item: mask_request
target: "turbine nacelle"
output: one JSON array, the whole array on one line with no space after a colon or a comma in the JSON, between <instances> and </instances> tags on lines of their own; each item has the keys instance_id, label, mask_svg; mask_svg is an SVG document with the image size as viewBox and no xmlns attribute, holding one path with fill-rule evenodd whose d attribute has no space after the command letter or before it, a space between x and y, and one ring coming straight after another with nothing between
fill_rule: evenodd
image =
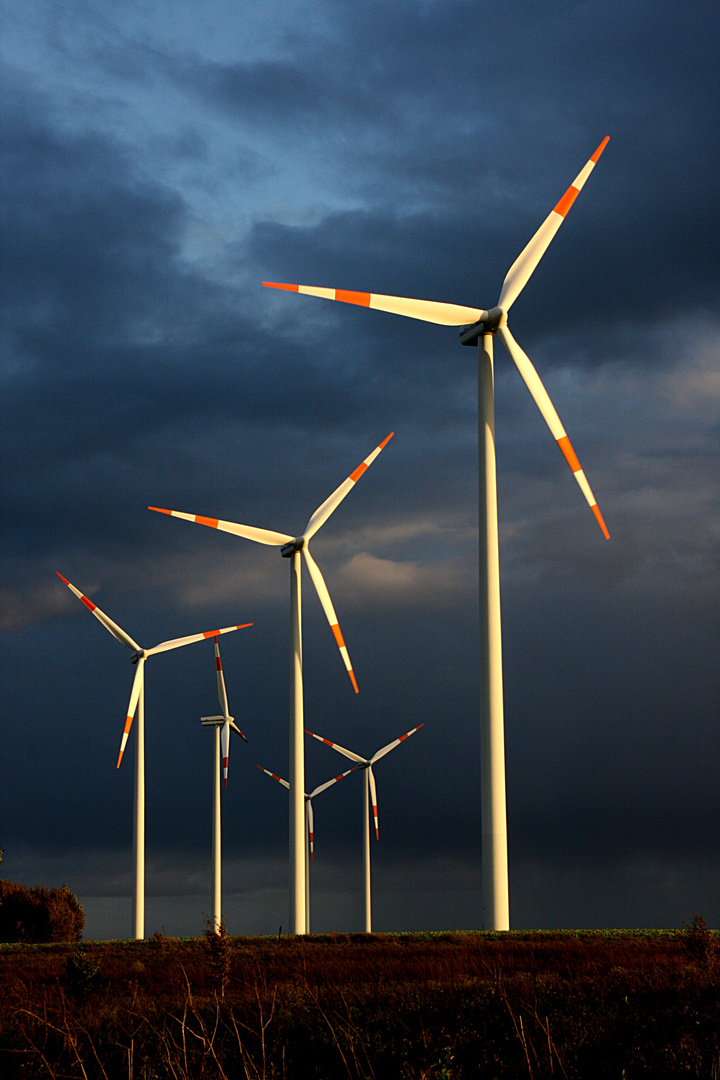
<instances>
[{"instance_id":1,"label":"turbine nacelle","mask_svg":"<svg viewBox=\"0 0 720 1080\"><path fill-rule=\"evenodd\" d=\"M502 308L497 306L489 311L483 313L483 318L461 332L461 345L476 346L479 339L486 333L495 333L502 326L507 325L507 312Z\"/></svg>"},{"instance_id":2,"label":"turbine nacelle","mask_svg":"<svg viewBox=\"0 0 720 1080\"><path fill-rule=\"evenodd\" d=\"M296 538L280 548L282 558L291 558L296 552L300 552L307 547L307 542L304 536Z\"/></svg>"}]
</instances>

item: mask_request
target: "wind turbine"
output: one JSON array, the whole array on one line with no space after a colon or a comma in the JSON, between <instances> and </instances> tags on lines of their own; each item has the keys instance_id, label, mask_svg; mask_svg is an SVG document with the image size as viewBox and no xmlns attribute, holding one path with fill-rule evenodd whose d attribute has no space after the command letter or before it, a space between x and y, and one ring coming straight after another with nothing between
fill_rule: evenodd
<instances>
[{"instance_id":1,"label":"wind turbine","mask_svg":"<svg viewBox=\"0 0 720 1080\"><path fill-rule=\"evenodd\" d=\"M213 777L213 835L212 848L213 870L213 925L217 933L222 923L221 908L221 804L220 779L221 763L225 788L227 788L230 734L231 728L247 742L248 740L229 714L228 702L218 641L216 636L214 642L215 662L219 701L223 714L201 718L201 725L214 727Z\"/></svg>"},{"instance_id":2,"label":"wind turbine","mask_svg":"<svg viewBox=\"0 0 720 1080\"><path fill-rule=\"evenodd\" d=\"M133 651L132 663L137 664L116 768L120 767L129 734L136 711L138 719L136 743L133 841L134 859L133 932L136 939L144 939L145 820L144 716L144 667L147 657L253 625L248 623L192 635L163 642L149 649L144 649L61 574L57 572L59 577L116 639Z\"/></svg>"},{"instance_id":3,"label":"wind turbine","mask_svg":"<svg viewBox=\"0 0 720 1080\"><path fill-rule=\"evenodd\" d=\"M497 305L489 311L446 303L329 288L264 282L266 286L376 309L442 325L467 327L461 333L461 344L478 346L480 628L480 684L483 886L486 929L509 929L509 910L500 597L495 442L493 336L499 335L565 457L606 539L610 537L597 503L555 409L531 361L516 342L507 325L508 312L524 288L609 141L606 137L510 268L504 280Z\"/></svg>"},{"instance_id":4,"label":"wind turbine","mask_svg":"<svg viewBox=\"0 0 720 1080\"><path fill-rule=\"evenodd\" d=\"M292 933L301 934L305 932L305 846L303 838L304 824L304 768L301 595L301 553L304 558L354 688L358 692L357 683L328 590L320 570L309 551L310 540L340 504L392 437L392 431L383 441L320 506L310 518L303 533L297 537L252 526L154 507L149 509L247 538L266 545L280 547L282 557L291 559L291 664L290 743L290 831L289 843L291 872L290 893L290 924Z\"/></svg>"},{"instance_id":5,"label":"wind turbine","mask_svg":"<svg viewBox=\"0 0 720 1080\"><path fill-rule=\"evenodd\" d=\"M358 766L352 768L317 787L310 794L304 793L305 807L305 933L310 934L310 891L309 887L310 877L309 862L314 860L314 822L312 804L312 799L354 771ZM290 786L289 782L261 766L256 766L262 771L289 790Z\"/></svg>"},{"instance_id":6,"label":"wind turbine","mask_svg":"<svg viewBox=\"0 0 720 1080\"><path fill-rule=\"evenodd\" d=\"M365 911L365 933L371 933L371 892L370 869L370 832L369 805L371 799L376 838L379 839L377 799L376 785L372 767L375 763L425 725L420 724L377 751L370 759L363 758L352 752L306 729L307 734L331 747L347 758L356 762L357 766L365 770L365 782L363 786L363 848Z\"/></svg>"}]
</instances>

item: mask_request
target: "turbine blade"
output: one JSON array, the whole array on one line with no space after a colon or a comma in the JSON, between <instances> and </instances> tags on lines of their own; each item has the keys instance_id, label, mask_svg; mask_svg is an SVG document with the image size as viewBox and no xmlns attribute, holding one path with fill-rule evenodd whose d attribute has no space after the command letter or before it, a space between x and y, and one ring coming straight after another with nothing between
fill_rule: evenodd
<instances>
[{"instance_id":1,"label":"turbine blade","mask_svg":"<svg viewBox=\"0 0 720 1080\"><path fill-rule=\"evenodd\" d=\"M312 799L317 795L332 786L345 777L357 769L357 764L350 769L331 779L313 790L308 797L308 799Z\"/></svg>"},{"instance_id":2,"label":"turbine blade","mask_svg":"<svg viewBox=\"0 0 720 1080\"><path fill-rule=\"evenodd\" d=\"M163 642L150 649L146 650L146 655L148 656L171 650L198 641L211 638L243 628L246 628L254 624L248 623L228 627L221 629L194 634L184 637Z\"/></svg>"},{"instance_id":3,"label":"turbine blade","mask_svg":"<svg viewBox=\"0 0 720 1080\"><path fill-rule=\"evenodd\" d=\"M227 718L229 715L229 709L221 658L219 648L218 640L215 636L214 644L216 671L218 689L219 701L222 712Z\"/></svg>"},{"instance_id":4,"label":"turbine blade","mask_svg":"<svg viewBox=\"0 0 720 1080\"><path fill-rule=\"evenodd\" d=\"M522 378L526 385L565 457L587 501L591 508L606 539L609 539L609 533L592 491L553 404L534 366L506 326L499 326L497 333L503 341Z\"/></svg>"},{"instance_id":5,"label":"turbine blade","mask_svg":"<svg viewBox=\"0 0 720 1080\"><path fill-rule=\"evenodd\" d=\"M229 724L230 728L239 735L240 735L245 742L248 743L248 739L235 723L233 719L230 719Z\"/></svg>"},{"instance_id":6,"label":"turbine blade","mask_svg":"<svg viewBox=\"0 0 720 1080\"><path fill-rule=\"evenodd\" d=\"M358 687L349 656L339 625L337 617L326 585L320 570L306 546L302 550L312 579L339 649L342 658L355 691L358 694Z\"/></svg>"},{"instance_id":7,"label":"turbine blade","mask_svg":"<svg viewBox=\"0 0 720 1080\"><path fill-rule=\"evenodd\" d=\"M227 788L227 783L229 760L230 725L227 719L221 730L221 751L224 787Z\"/></svg>"},{"instance_id":8,"label":"turbine blade","mask_svg":"<svg viewBox=\"0 0 720 1080\"><path fill-rule=\"evenodd\" d=\"M119 769L125 749L130 731L138 704L140 693L143 685L145 657L141 655L138 660L125 722L118 759L116 767Z\"/></svg>"},{"instance_id":9,"label":"turbine blade","mask_svg":"<svg viewBox=\"0 0 720 1080\"><path fill-rule=\"evenodd\" d=\"M371 764L373 764L379 760L422 727L424 723L421 724L402 735L386 746L375 753L371 759Z\"/></svg>"},{"instance_id":10,"label":"turbine blade","mask_svg":"<svg viewBox=\"0 0 720 1080\"><path fill-rule=\"evenodd\" d=\"M292 541L294 537L273 531L212 518L159 508L150 506L150 510L210 527L272 546L281 546L288 542Z\"/></svg>"},{"instance_id":11,"label":"turbine blade","mask_svg":"<svg viewBox=\"0 0 720 1080\"><path fill-rule=\"evenodd\" d=\"M394 432L391 432L381 443L328 498L314 513L309 520L303 535L306 541L309 541L344 499L360 478L384 448L393 436Z\"/></svg>"},{"instance_id":12,"label":"turbine blade","mask_svg":"<svg viewBox=\"0 0 720 1080\"><path fill-rule=\"evenodd\" d=\"M258 768L279 783L289 790L290 786L289 782L261 766L257 766Z\"/></svg>"},{"instance_id":13,"label":"turbine blade","mask_svg":"<svg viewBox=\"0 0 720 1080\"><path fill-rule=\"evenodd\" d=\"M369 765L369 761L338 745L312 732L305 728L305 732L313 737L334 749L346 757L362 765Z\"/></svg>"},{"instance_id":14,"label":"turbine blade","mask_svg":"<svg viewBox=\"0 0 720 1080\"><path fill-rule=\"evenodd\" d=\"M123 630L115 623L90 600L73 585L60 573L56 572L61 579L117 640L134 651L140 651L140 646Z\"/></svg>"},{"instance_id":15,"label":"turbine blade","mask_svg":"<svg viewBox=\"0 0 720 1080\"><path fill-rule=\"evenodd\" d=\"M474 323L487 317L487 311L448 303L360 292L272 282L262 282L263 286L352 304L392 313L440 325L461 326Z\"/></svg>"},{"instance_id":16,"label":"turbine blade","mask_svg":"<svg viewBox=\"0 0 720 1080\"><path fill-rule=\"evenodd\" d=\"M506 275L498 302L498 306L507 312L524 288L566 216L575 199L584 185L608 142L610 137L606 137L515 261Z\"/></svg>"},{"instance_id":17,"label":"turbine blade","mask_svg":"<svg viewBox=\"0 0 720 1080\"><path fill-rule=\"evenodd\" d=\"M371 764L368 768L368 780L370 791L370 799L371 803L376 835L376 839L379 839L378 809L377 804L377 796L375 780Z\"/></svg>"},{"instance_id":18,"label":"turbine blade","mask_svg":"<svg viewBox=\"0 0 720 1080\"><path fill-rule=\"evenodd\" d=\"M306 816L309 840L310 858L312 862L314 859L314 818L312 806L312 796L306 796Z\"/></svg>"}]
</instances>

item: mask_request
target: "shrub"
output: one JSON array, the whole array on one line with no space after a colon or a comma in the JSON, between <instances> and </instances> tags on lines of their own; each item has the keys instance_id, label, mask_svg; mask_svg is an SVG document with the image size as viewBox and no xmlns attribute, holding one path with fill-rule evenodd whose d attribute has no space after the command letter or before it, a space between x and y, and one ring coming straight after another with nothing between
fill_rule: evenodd
<instances>
[{"instance_id":1,"label":"shrub","mask_svg":"<svg viewBox=\"0 0 720 1080\"><path fill-rule=\"evenodd\" d=\"M37 886L31 888L8 881L0 880L0 941L37 944L80 940L84 926L84 912L75 895L64 885L60 889Z\"/></svg>"}]
</instances>

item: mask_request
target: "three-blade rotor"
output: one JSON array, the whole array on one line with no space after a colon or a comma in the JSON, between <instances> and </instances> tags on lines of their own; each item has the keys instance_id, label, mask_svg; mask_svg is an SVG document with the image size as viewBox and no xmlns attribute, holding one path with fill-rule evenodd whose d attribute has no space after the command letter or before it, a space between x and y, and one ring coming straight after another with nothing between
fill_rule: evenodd
<instances>
[{"instance_id":1,"label":"three-blade rotor","mask_svg":"<svg viewBox=\"0 0 720 1080\"><path fill-rule=\"evenodd\" d=\"M221 629L204 632L163 642L149 649L143 649L133 639L61 574L56 572L61 579L117 640L132 650L134 654L132 660L137 666L133 682L116 769L120 766L137 708L140 695L144 685L144 667L146 659L150 656L177 648L253 625L252 623L240 624Z\"/></svg>"},{"instance_id":2,"label":"three-blade rotor","mask_svg":"<svg viewBox=\"0 0 720 1080\"><path fill-rule=\"evenodd\" d=\"M207 717L202 718L202 724L209 724L221 725L220 737L221 741L221 753L224 787L227 788L229 761L230 729L234 731L247 743L247 738L236 724L233 717L229 714L228 701L218 641L216 636L214 642L215 662L218 690L219 705L222 711L219 716Z\"/></svg>"},{"instance_id":3,"label":"three-blade rotor","mask_svg":"<svg viewBox=\"0 0 720 1080\"><path fill-rule=\"evenodd\" d=\"M377 751L370 759L364 758L329 740L306 729L306 734L310 735L317 740L329 746L345 757L357 763L356 767L367 769L367 780L369 785L371 802L376 835L379 839L378 811L376 785L372 766L379 760L421 728L425 724L420 724Z\"/></svg>"},{"instance_id":4,"label":"three-blade rotor","mask_svg":"<svg viewBox=\"0 0 720 1080\"><path fill-rule=\"evenodd\" d=\"M309 841L310 857L312 861L314 857L314 823L312 803L312 799L319 794L335 784L355 770L358 766L352 766L354 767L332 778L328 781L315 788L310 794L304 793L306 809L306 817ZM261 766L256 766L262 771L289 790L290 786L289 782Z\"/></svg>"},{"instance_id":5,"label":"three-blade rotor","mask_svg":"<svg viewBox=\"0 0 720 1080\"><path fill-rule=\"evenodd\" d=\"M150 506L150 510L214 528L270 546L281 547L283 556L289 557L299 550L302 554L356 694L358 687L333 604L323 576L309 549L309 542L345 498L392 437L392 431L375 449L318 508L311 516L303 533L297 537L252 526Z\"/></svg>"},{"instance_id":6,"label":"three-blade rotor","mask_svg":"<svg viewBox=\"0 0 720 1080\"><path fill-rule=\"evenodd\" d=\"M466 344L475 343L483 333L496 333L503 342L567 461L607 540L609 533L588 482L553 405L532 363L514 339L507 326L507 314L529 280L609 141L606 137L506 273L496 308L489 310L470 308L452 304L354 291L263 281L264 286L371 308L441 325L464 326L471 324L471 331L462 336Z\"/></svg>"}]
</instances>

